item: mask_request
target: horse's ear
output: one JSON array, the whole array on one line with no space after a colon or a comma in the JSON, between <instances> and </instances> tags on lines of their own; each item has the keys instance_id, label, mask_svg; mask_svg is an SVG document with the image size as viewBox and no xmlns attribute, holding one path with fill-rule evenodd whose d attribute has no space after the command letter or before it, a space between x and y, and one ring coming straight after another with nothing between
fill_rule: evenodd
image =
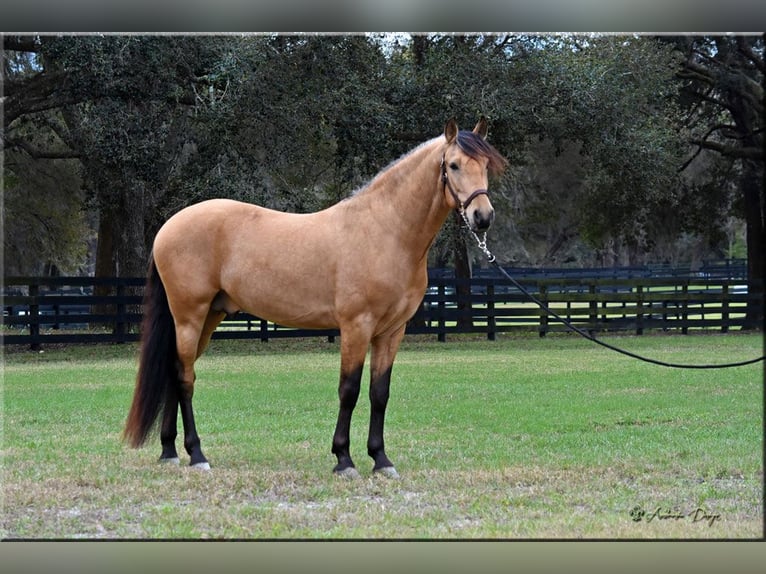
<instances>
[{"instance_id":1,"label":"horse's ear","mask_svg":"<svg viewBox=\"0 0 766 574\"><path fill-rule=\"evenodd\" d=\"M487 119L483 116L481 116L478 122L472 132L478 135L483 139L487 139L488 129Z\"/></svg>"},{"instance_id":2,"label":"horse's ear","mask_svg":"<svg viewBox=\"0 0 766 574\"><path fill-rule=\"evenodd\" d=\"M458 131L458 127L455 118L451 118L445 125L444 133L447 143L452 143L456 139Z\"/></svg>"}]
</instances>

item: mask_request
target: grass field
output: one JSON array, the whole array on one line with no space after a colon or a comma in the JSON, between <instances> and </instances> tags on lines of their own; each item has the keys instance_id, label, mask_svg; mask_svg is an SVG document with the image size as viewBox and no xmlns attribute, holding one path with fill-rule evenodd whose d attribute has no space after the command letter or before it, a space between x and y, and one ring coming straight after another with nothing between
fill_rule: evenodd
<instances>
[{"instance_id":1,"label":"grass field","mask_svg":"<svg viewBox=\"0 0 766 574\"><path fill-rule=\"evenodd\" d=\"M387 450L403 478L397 481L373 476L365 448L369 409L365 387L352 423L352 454L364 478L352 482L333 477L330 446L337 410L338 344L321 339L261 342L216 342L199 362L195 406L202 443L213 467L209 472L157 464L158 438L141 451L121 445L120 434L132 394L137 352L133 345L50 348L43 353L7 352L4 356L2 470L3 513L0 534L5 538L400 538L763 538L763 364L724 370L675 370L639 363L572 336L500 337L495 341L453 338L447 343L408 337L395 364L386 428ZM763 335L721 335L612 337L608 340L635 352L670 361L690 363L731 362L763 354Z\"/></svg>"}]
</instances>

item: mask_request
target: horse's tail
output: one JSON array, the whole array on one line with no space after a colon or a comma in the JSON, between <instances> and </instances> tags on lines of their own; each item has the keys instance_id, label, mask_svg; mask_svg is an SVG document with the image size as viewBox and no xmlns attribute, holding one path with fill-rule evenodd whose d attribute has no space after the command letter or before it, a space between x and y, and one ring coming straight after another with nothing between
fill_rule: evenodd
<instances>
[{"instance_id":1,"label":"horse's tail","mask_svg":"<svg viewBox=\"0 0 766 574\"><path fill-rule=\"evenodd\" d=\"M132 448L138 448L146 441L168 397L169 391L178 382L178 374L176 340L174 320L170 311L166 291L152 258L150 262L144 298L144 315L142 326L140 361L132 403L123 433L123 438Z\"/></svg>"}]
</instances>

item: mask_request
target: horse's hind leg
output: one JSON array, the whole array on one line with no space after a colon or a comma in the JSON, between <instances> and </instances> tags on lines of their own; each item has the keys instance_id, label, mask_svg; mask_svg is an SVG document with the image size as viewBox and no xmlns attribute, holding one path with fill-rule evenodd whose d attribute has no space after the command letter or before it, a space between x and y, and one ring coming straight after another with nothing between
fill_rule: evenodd
<instances>
[{"instance_id":1,"label":"horse's hind leg","mask_svg":"<svg viewBox=\"0 0 766 574\"><path fill-rule=\"evenodd\" d=\"M216 328L227 315L226 311L219 311L211 309L208 314L199 339L198 344L196 357L199 358L206 349L210 341L212 335Z\"/></svg>"},{"instance_id":2,"label":"horse's hind leg","mask_svg":"<svg viewBox=\"0 0 766 574\"><path fill-rule=\"evenodd\" d=\"M192 403L196 376L194 366L201 343L201 337L209 310L205 309L204 314L200 313L195 321L194 314L184 322L176 325L177 347L180 370L180 383L178 398L184 430L184 447L191 458L190 465L195 467L207 469L209 464L201 449L200 440L197 433Z\"/></svg>"},{"instance_id":3,"label":"horse's hind leg","mask_svg":"<svg viewBox=\"0 0 766 574\"><path fill-rule=\"evenodd\" d=\"M177 418L179 407L179 398L180 380L178 385L168 390L169 394L166 401L160 435L162 447L160 462L179 464L179 459L175 444L177 436ZM196 357L198 358L205 350L212 334L227 313L211 310L206 319L197 347Z\"/></svg>"},{"instance_id":4,"label":"horse's hind leg","mask_svg":"<svg viewBox=\"0 0 766 574\"><path fill-rule=\"evenodd\" d=\"M179 406L178 391L177 385L168 390L169 395L166 399L165 408L160 433L162 452L160 458L160 462L164 462L176 464L180 462L176 449L175 442L177 435L177 415Z\"/></svg>"}]
</instances>

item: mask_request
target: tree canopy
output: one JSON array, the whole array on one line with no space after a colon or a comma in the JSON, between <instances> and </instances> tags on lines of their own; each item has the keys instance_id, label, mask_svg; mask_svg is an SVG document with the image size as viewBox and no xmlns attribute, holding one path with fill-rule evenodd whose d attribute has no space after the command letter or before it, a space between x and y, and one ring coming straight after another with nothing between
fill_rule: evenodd
<instances>
[{"instance_id":1,"label":"tree canopy","mask_svg":"<svg viewBox=\"0 0 766 574\"><path fill-rule=\"evenodd\" d=\"M314 211L342 199L396 157L439 133L450 116L469 129L481 114L489 117L491 142L508 157L512 165L491 190L498 215L490 241L503 262L528 265L637 263L654 259L677 261L725 253L733 220L746 222L749 259L763 235L764 205L762 189L763 165L763 37L674 37L575 35L428 35L28 36L4 36L5 268L9 273L42 273L45 266L76 274L85 266L87 238L96 236L95 271L97 275L142 275L155 231L168 216L184 206L208 197L232 197L290 211ZM445 228L432 253L432 265L457 264L470 257L454 223Z\"/></svg>"}]
</instances>

